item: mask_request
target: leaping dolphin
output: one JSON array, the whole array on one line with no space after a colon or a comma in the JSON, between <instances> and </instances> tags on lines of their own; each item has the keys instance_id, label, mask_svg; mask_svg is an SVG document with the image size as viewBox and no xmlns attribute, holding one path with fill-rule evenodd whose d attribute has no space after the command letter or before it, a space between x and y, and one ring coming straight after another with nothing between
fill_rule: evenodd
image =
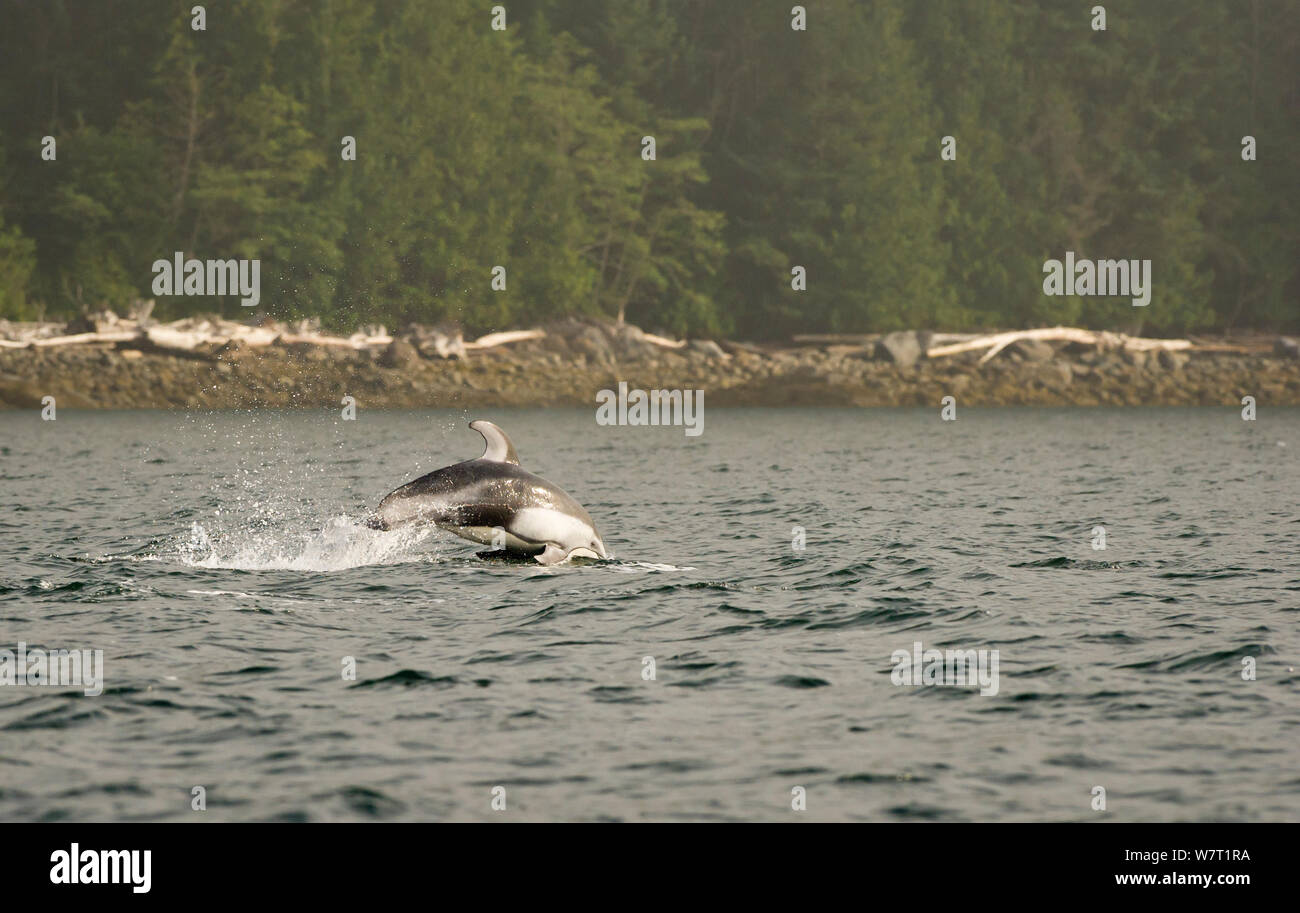
<instances>
[{"instance_id":1,"label":"leaping dolphin","mask_svg":"<svg viewBox=\"0 0 1300 913\"><path fill-rule=\"evenodd\" d=\"M509 553L528 555L546 566L575 557L608 558L606 548L586 510L561 488L521 468L515 449L503 430L489 421L477 420L468 425L483 436L486 446L482 457L442 468L403 485L385 496L365 525L382 531L417 522L430 522L465 539L504 548Z\"/></svg>"}]
</instances>

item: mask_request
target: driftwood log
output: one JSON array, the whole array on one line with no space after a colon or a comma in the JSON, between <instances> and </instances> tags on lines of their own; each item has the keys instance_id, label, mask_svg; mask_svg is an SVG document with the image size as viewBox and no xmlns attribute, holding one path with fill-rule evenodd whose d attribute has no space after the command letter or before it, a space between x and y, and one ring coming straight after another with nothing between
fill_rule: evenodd
<instances>
[{"instance_id":1,"label":"driftwood log","mask_svg":"<svg viewBox=\"0 0 1300 913\"><path fill-rule=\"evenodd\" d=\"M545 331L538 329L500 332L488 334L470 342L464 343L465 349L484 349L517 342L543 338L547 335Z\"/></svg>"},{"instance_id":2,"label":"driftwood log","mask_svg":"<svg viewBox=\"0 0 1300 913\"><path fill-rule=\"evenodd\" d=\"M192 351L202 345L213 343L220 345L234 340L253 348L268 346L278 341L287 344L297 343L357 349L390 344L394 339L389 335L357 333L345 338L316 333L293 333L270 327L253 327L232 323L212 324L206 321L196 326L188 321L180 321L171 325L131 326L129 321L121 321L113 329L60 336L40 337L17 340L0 339L0 348L41 348L70 345L136 342L158 350Z\"/></svg>"},{"instance_id":3,"label":"driftwood log","mask_svg":"<svg viewBox=\"0 0 1300 913\"><path fill-rule=\"evenodd\" d=\"M252 327L235 323L203 321L197 324L183 319L173 324L155 324L143 328L130 321L120 321L112 329L61 336L37 337L16 340L0 339L0 348L21 348L139 341L155 349L189 351L208 343L222 344L236 340L250 347L269 346L277 341L288 344L306 344L357 349L389 345L395 338L387 333L368 334L360 331L347 338L311 332L290 332L271 327ZM491 333L464 344L466 350L483 350L519 342L545 338L548 334L541 328ZM661 347L679 349L686 346L686 342L646 333L641 336L645 341Z\"/></svg>"},{"instance_id":4,"label":"driftwood log","mask_svg":"<svg viewBox=\"0 0 1300 913\"><path fill-rule=\"evenodd\" d=\"M547 332L541 329L532 329L528 330L507 331L488 334L463 345L469 350L485 349L517 342L546 338ZM679 349L687 345L686 341L675 340L649 333L640 333L637 338L660 347Z\"/></svg>"},{"instance_id":5,"label":"driftwood log","mask_svg":"<svg viewBox=\"0 0 1300 913\"><path fill-rule=\"evenodd\" d=\"M929 349L926 356L931 359L973 351L988 349L978 363L986 363L1009 345L1022 340L1055 341L1074 342L1106 349L1126 348L1137 351L1166 350L1171 351L1194 349L1193 342L1185 339L1160 339L1136 337L1105 331L1093 331L1059 326L1058 327L1006 332L982 336Z\"/></svg>"},{"instance_id":6,"label":"driftwood log","mask_svg":"<svg viewBox=\"0 0 1300 913\"><path fill-rule=\"evenodd\" d=\"M277 343L316 345L335 348L363 349L388 346L395 340L382 326L367 327L347 337L328 335L319 331L314 320L257 327L227 320L186 318L167 324L150 322L146 308L131 320L104 313L96 331L54 336L49 326L3 325L10 338L0 338L0 349L42 348L86 344L137 343L141 348L186 353L210 344L223 345L234 340L253 349ZM928 336L927 358L934 359L976 351L985 351L978 363L986 363L1012 344L1022 340L1078 343L1106 350L1223 352L1244 354L1265 351L1268 344L1202 340L1146 338L1111 332L1060 326L986 334L933 333ZM538 328L490 333L462 344L458 333L452 338L435 333L430 338L462 351L481 351L520 342L547 338L547 330ZM794 336L795 345L820 345L844 349L860 349L878 339L880 334L818 334ZM636 330L636 339L666 349L683 349L689 343Z\"/></svg>"}]
</instances>

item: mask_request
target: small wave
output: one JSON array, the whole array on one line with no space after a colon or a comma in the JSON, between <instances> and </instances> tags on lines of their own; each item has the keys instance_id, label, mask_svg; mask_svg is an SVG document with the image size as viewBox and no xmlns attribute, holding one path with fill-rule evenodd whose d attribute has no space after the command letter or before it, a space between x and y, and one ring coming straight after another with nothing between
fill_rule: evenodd
<instances>
[{"instance_id":1,"label":"small wave","mask_svg":"<svg viewBox=\"0 0 1300 913\"><path fill-rule=\"evenodd\" d=\"M1074 559L1064 556L1060 556L1041 560L1018 563L1013 563L1010 567L1021 568L1050 569L1061 568L1079 570L1110 570L1145 566L1145 562L1139 561L1104 561L1081 559Z\"/></svg>"},{"instance_id":2,"label":"small wave","mask_svg":"<svg viewBox=\"0 0 1300 913\"><path fill-rule=\"evenodd\" d=\"M822 678L810 676L788 675L783 675L773 680L774 684L785 687L797 689L805 689L829 686L830 682Z\"/></svg>"},{"instance_id":3,"label":"small wave","mask_svg":"<svg viewBox=\"0 0 1300 913\"><path fill-rule=\"evenodd\" d=\"M205 596L227 596L239 599L264 600L271 600L289 602L301 602L297 598L288 596L230 590L208 590L190 589L185 592L190 595Z\"/></svg>"},{"instance_id":4,"label":"small wave","mask_svg":"<svg viewBox=\"0 0 1300 913\"><path fill-rule=\"evenodd\" d=\"M413 687L424 686L442 690L453 687L459 683L458 679L452 675L436 676L420 670L406 668L380 678L370 679L358 682L350 687L355 688L370 688Z\"/></svg>"}]
</instances>

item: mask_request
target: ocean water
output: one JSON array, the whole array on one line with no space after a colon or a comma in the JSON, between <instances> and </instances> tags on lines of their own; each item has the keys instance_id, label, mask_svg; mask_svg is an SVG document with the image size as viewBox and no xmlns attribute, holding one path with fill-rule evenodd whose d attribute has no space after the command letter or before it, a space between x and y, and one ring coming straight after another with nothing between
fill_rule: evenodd
<instances>
[{"instance_id":1,"label":"ocean water","mask_svg":"<svg viewBox=\"0 0 1300 913\"><path fill-rule=\"evenodd\" d=\"M116 413L61 411L52 423L29 411L0 414L0 648L103 650L103 693L37 684L0 685L0 820L850 820L1251 821L1300 819L1300 519L1297 515L1300 410L1266 409L1251 423L1231 409L962 409L953 423L934 410L708 410L700 438L676 428L599 427L591 410L365 412L346 422L336 412ZM385 492L422 473L481 453L473 418L496 420L513 439L524 466L563 486L590 510L614 558L553 568L480 559L480 547L435 530L373 532L358 523ZM924 650L997 651L996 690L967 682L896 683L916 643ZM190 807L201 785L207 810Z\"/></svg>"}]
</instances>

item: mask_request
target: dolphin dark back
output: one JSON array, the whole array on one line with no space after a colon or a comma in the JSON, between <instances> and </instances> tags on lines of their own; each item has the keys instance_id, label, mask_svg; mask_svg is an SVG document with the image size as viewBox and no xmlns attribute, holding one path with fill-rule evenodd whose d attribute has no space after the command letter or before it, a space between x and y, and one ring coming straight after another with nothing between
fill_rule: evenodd
<instances>
[{"instance_id":1,"label":"dolphin dark back","mask_svg":"<svg viewBox=\"0 0 1300 913\"><path fill-rule=\"evenodd\" d=\"M569 513L591 523L588 513L575 499L548 481L513 464L479 459L462 462L433 471L402 486L383 499L379 506L381 512L386 504L403 499L425 496L436 503L445 503L445 510L441 516L428 516L428 520L449 525L476 526L501 526L505 516L526 507L548 507Z\"/></svg>"}]
</instances>

